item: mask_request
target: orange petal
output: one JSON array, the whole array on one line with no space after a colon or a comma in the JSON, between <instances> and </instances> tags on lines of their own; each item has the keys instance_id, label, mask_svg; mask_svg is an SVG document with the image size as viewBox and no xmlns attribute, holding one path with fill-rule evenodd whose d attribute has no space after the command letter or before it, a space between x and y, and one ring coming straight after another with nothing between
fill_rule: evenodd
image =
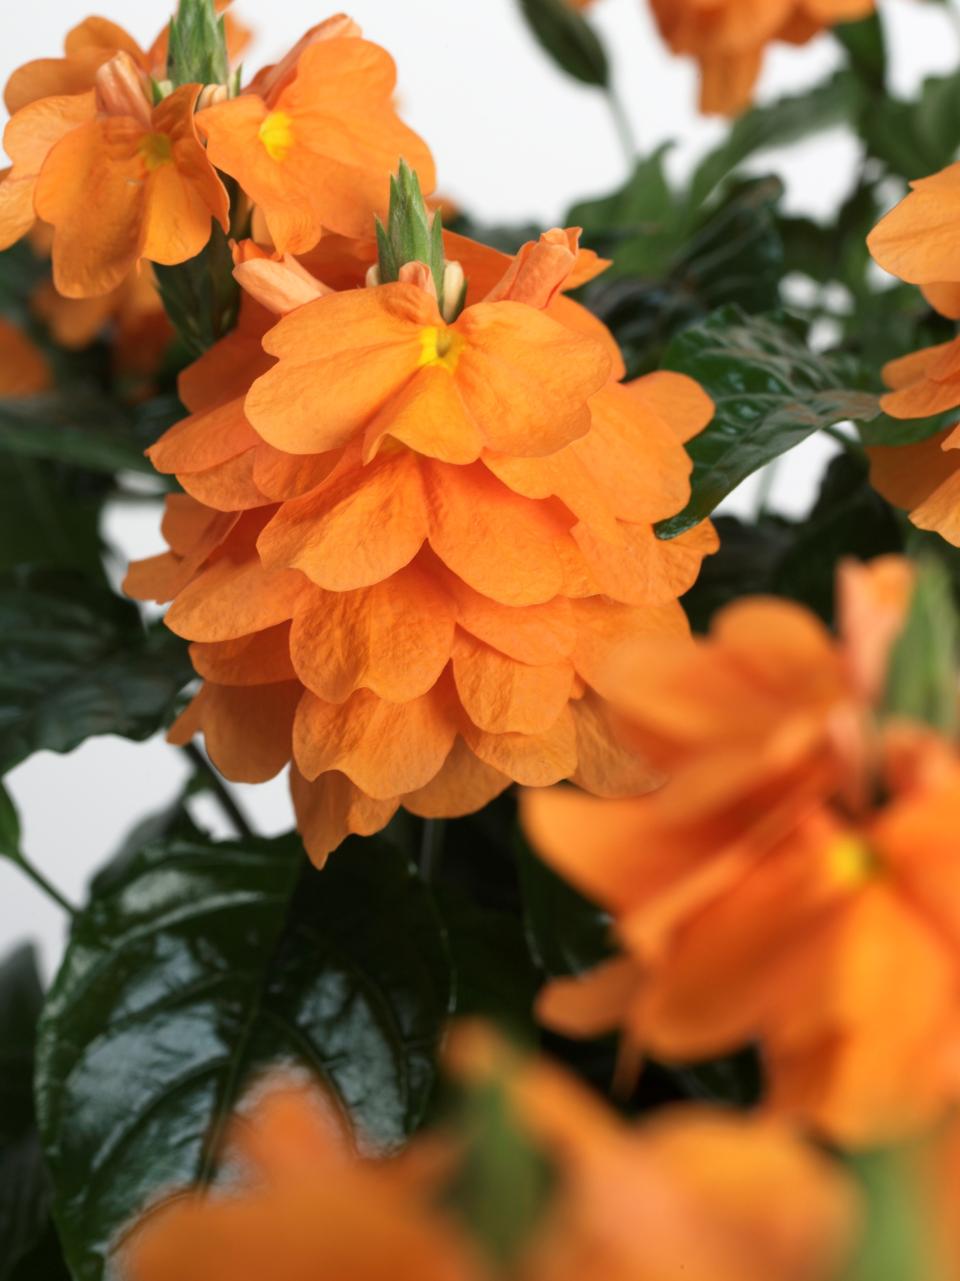
<instances>
[{"instance_id":1,"label":"orange petal","mask_svg":"<svg viewBox=\"0 0 960 1281\"><path fill-rule=\"evenodd\" d=\"M514 780L530 787L547 786L571 775L576 767L576 731L572 714L567 706L548 731L538 734L505 733L493 734L479 730L468 721L462 728L463 736L468 746L480 760Z\"/></svg>"},{"instance_id":2,"label":"orange petal","mask_svg":"<svg viewBox=\"0 0 960 1281\"><path fill-rule=\"evenodd\" d=\"M208 753L219 770L232 781L250 783L264 782L275 776L290 761L294 714L303 693L299 681L258 686L230 687L206 683L193 701L170 730L169 741L182 745L190 740L198 728L203 732Z\"/></svg>"},{"instance_id":3,"label":"orange petal","mask_svg":"<svg viewBox=\"0 0 960 1281\"><path fill-rule=\"evenodd\" d=\"M322 868L328 857L348 835L370 836L385 827L398 807L397 799L374 800L359 789L344 775L336 771L329 771L314 781L307 781L294 764L290 773L290 787L297 820L297 827L310 858L317 867Z\"/></svg>"},{"instance_id":4,"label":"orange petal","mask_svg":"<svg viewBox=\"0 0 960 1281\"><path fill-rule=\"evenodd\" d=\"M453 745L457 729L451 698L439 685L421 697L401 704L389 703L367 690L356 691L344 704L325 703L309 692L303 695L294 726L294 754L298 767L307 779L313 779L328 770L339 770L371 797L386 800L424 786L438 773Z\"/></svg>"},{"instance_id":5,"label":"orange petal","mask_svg":"<svg viewBox=\"0 0 960 1281\"><path fill-rule=\"evenodd\" d=\"M454 638L454 605L432 578L416 565L410 565L370 588L332 593L314 591L303 595L295 615L291 637L291 653L300 679L318 698L331 703L342 703L356 690L366 688L389 702L404 702L424 694L434 685L449 660Z\"/></svg>"},{"instance_id":6,"label":"orange petal","mask_svg":"<svg viewBox=\"0 0 960 1281\"><path fill-rule=\"evenodd\" d=\"M454 648L452 669L459 699L474 725L491 733L513 732L531 734L547 732L561 714L571 695L574 671L568 661L534 666L520 663L460 631Z\"/></svg>"},{"instance_id":7,"label":"orange petal","mask_svg":"<svg viewBox=\"0 0 960 1281\"><path fill-rule=\"evenodd\" d=\"M867 244L875 260L888 271L911 283L934 283L960 279L960 256L954 231L960 208L960 164L953 164L934 175L911 183L911 193L879 222L867 238Z\"/></svg>"},{"instance_id":8,"label":"orange petal","mask_svg":"<svg viewBox=\"0 0 960 1281\"><path fill-rule=\"evenodd\" d=\"M258 444L260 439L244 417L242 399L235 399L206 412L192 415L175 424L146 452L155 468L162 473L181 473L202 471L231 459Z\"/></svg>"},{"instance_id":9,"label":"orange petal","mask_svg":"<svg viewBox=\"0 0 960 1281\"><path fill-rule=\"evenodd\" d=\"M576 977L552 979L538 994L534 1011L538 1021L560 1035L575 1038L594 1038L606 1035L622 1027L642 981L642 973L636 961L627 956L614 958Z\"/></svg>"},{"instance_id":10,"label":"orange petal","mask_svg":"<svg viewBox=\"0 0 960 1281\"><path fill-rule=\"evenodd\" d=\"M690 588L698 576L703 557L715 551L719 544L714 528L708 520L674 539L664 541L656 537L650 525L620 522L621 543L617 544L602 539L581 523L574 527L573 537L583 554L603 593L626 604L662 604L675 599Z\"/></svg>"},{"instance_id":11,"label":"orange petal","mask_svg":"<svg viewBox=\"0 0 960 1281\"><path fill-rule=\"evenodd\" d=\"M573 658L575 669L601 695L614 701L622 700L625 691L634 688L644 679L644 667L651 637L680 647L689 636L689 628L684 611L676 599L657 606L642 607L623 605L604 597L596 597L573 602L577 640Z\"/></svg>"},{"instance_id":12,"label":"orange petal","mask_svg":"<svg viewBox=\"0 0 960 1281\"><path fill-rule=\"evenodd\" d=\"M657 371L626 384L624 390L637 401L656 414L667 424L681 442L685 442L700 432L711 422L715 412L714 402L695 380L684 375L668 371Z\"/></svg>"},{"instance_id":13,"label":"orange petal","mask_svg":"<svg viewBox=\"0 0 960 1281\"><path fill-rule=\"evenodd\" d=\"M225 559L214 563L180 594L166 616L166 624L177 634L196 641L228 641L268 628L292 619L298 601L309 585L299 572L283 569L264 569L256 560L237 564Z\"/></svg>"},{"instance_id":14,"label":"orange petal","mask_svg":"<svg viewBox=\"0 0 960 1281\"><path fill-rule=\"evenodd\" d=\"M618 740L607 705L594 695L590 693L570 705L576 726L577 744L577 769L570 779L592 795L613 798L643 795L663 785L664 773L653 766L636 750L629 749Z\"/></svg>"},{"instance_id":15,"label":"orange petal","mask_svg":"<svg viewBox=\"0 0 960 1281\"><path fill-rule=\"evenodd\" d=\"M510 785L511 779L478 759L458 736L451 751L437 775L423 787L402 797L403 806L412 813L425 818L453 818L476 812L484 807Z\"/></svg>"},{"instance_id":16,"label":"orange petal","mask_svg":"<svg viewBox=\"0 0 960 1281\"><path fill-rule=\"evenodd\" d=\"M219 685L236 686L260 684L264 685L282 681L292 681L298 678L290 659L290 623L285 623L233 640L217 642L193 643L190 647L190 655L194 668L200 676Z\"/></svg>"},{"instance_id":17,"label":"orange petal","mask_svg":"<svg viewBox=\"0 0 960 1281\"><path fill-rule=\"evenodd\" d=\"M285 503L261 534L258 546L264 564L270 567L297 567L317 585L332 591L343 591L371 585L391 576L413 559L427 535L427 514L420 471L415 455L405 451L382 456L367 466L353 469L310 495Z\"/></svg>"},{"instance_id":18,"label":"orange petal","mask_svg":"<svg viewBox=\"0 0 960 1281\"><path fill-rule=\"evenodd\" d=\"M458 625L473 636L519 662L535 664L556 662L570 657L577 635L571 603L561 596L539 605L513 607L502 605L478 593L451 573L442 580L456 602Z\"/></svg>"},{"instance_id":19,"label":"orange petal","mask_svg":"<svg viewBox=\"0 0 960 1281\"><path fill-rule=\"evenodd\" d=\"M562 229L556 228L541 234L539 241L530 241L523 245L511 262L504 275L485 297L487 302L508 300L523 303L538 309L545 309L567 285L578 260L581 228Z\"/></svg>"}]
</instances>

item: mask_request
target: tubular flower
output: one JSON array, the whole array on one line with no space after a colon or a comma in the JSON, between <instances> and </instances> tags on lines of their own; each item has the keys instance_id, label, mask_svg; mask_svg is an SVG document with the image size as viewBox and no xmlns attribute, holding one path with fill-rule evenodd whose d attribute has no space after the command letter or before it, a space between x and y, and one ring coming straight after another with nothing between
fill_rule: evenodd
<instances>
[{"instance_id":1,"label":"tubular flower","mask_svg":"<svg viewBox=\"0 0 960 1281\"><path fill-rule=\"evenodd\" d=\"M256 1180L222 1197L185 1197L157 1211L133 1235L124 1260L131 1281L254 1281L266 1276L282 1281L341 1276L362 1281L565 1281L589 1275L608 1281L656 1281L680 1273L691 1281L827 1281L846 1254L858 1211L851 1188L830 1163L775 1125L697 1108L666 1113L640 1126L627 1126L572 1078L545 1063L525 1062L494 1044L482 1046L487 1068L461 1036L456 1054L470 1053L475 1087L497 1090L504 1097L507 1125L543 1155L554 1176L545 1207L518 1242L516 1259L496 1261L452 1208L463 1135L417 1137L400 1161L360 1160L316 1101L301 1091L274 1089L260 1102L236 1140Z\"/></svg>"},{"instance_id":2,"label":"tubular flower","mask_svg":"<svg viewBox=\"0 0 960 1281\"><path fill-rule=\"evenodd\" d=\"M282 62L261 72L239 97L204 110L197 121L213 164L235 179L263 213L271 238L280 252L303 253L315 246L325 229L349 236L368 236L374 214L386 211L390 174L403 155L419 174L424 190L434 188L434 164L425 143L398 119L393 103L396 74L394 62L382 48L362 39L359 27L341 15L312 28Z\"/></svg>"},{"instance_id":3,"label":"tubular flower","mask_svg":"<svg viewBox=\"0 0 960 1281\"><path fill-rule=\"evenodd\" d=\"M202 87L185 85L152 107L148 82L132 56L122 51L97 67L94 88L86 93L43 98L24 106L9 122L3 139L14 164L0 185L0 246L7 247L29 230L37 216L53 226L53 267L56 289L70 298L110 293L143 258L166 265L182 262L198 253L208 241L212 216L227 228L228 198L196 135L194 111Z\"/></svg>"},{"instance_id":4,"label":"tubular flower","mask_svg":"<svg viewBox=\"0 0 960 1281\"><path fill-rule=\"evenodd\" d=\"M22 331L9 321L0 318L0 397L19 397L32 395L48 389L52 382L52 375L45 357L36 345Z\"/></svg>"},{"instance_id":5,"label":"tubular flower","mask_svg":"<svg viewBox=\"0 0 960 1281\"><path fill-rule=\"evenodd\" d=\"M560 290L598 266L577 252L577 234L554 231L510 259L451 236L470 279L465 310L452 322L441 316L427 268L415 263L399 282L362 289L310 282L298 264L247 253L237 276L276 309L298 304L266 333L266 311L248 295L238 330L187 372L180 391L192 413L150 451L158 470L175 473L189 496L172 500L166 523L171 553L132 568L130 593L173 602L167 625L192 641L194 665L207 682L172 732L179 741L203 729L212 757L228 777L252 781L269 778L293 758L292 791L306 847L318 863L349 833L378 831L400 805L424 817L461 815L481 807L515 780L540 786L571 776L599 795L634 794L659 781L659 774L617 744L609 728L604 675L610 658L651 631L682 637L687 628L677 598L691 583L716 537L707 524L670 543L656 539L651 525L687 501L689 461L681 442L708 422L713 406L694 382L666 373L621 386L622 365L609 333ZM328 237L317 252L327 281L354 282L368 274L374 249Z\"/></svg>"},{"instance_id":6,"label":"tubular flower","mask_svg":"<svg viewBox=\"0 0 960 1281\"><path fill-rule=\"evenodd\" d=\"M885 678L886 652L904 614L904 575L895 559L845 573L843 637L837 642L805 611L783 602L747 600L721 612L709 637L680 652L650 643L643 664L645 680L631 707L633 733L671 772L671 782L653 797L602 803L571 790L526 793L523 801L529 838L551 864L611 910L624 954L583 978L558 981L541 998L541 1017L570 1035L595 1034L622 1026L628 1050L680 1062L709 1057L758 1041L769 1078L769 1105L850 1144L891 1137L935 1114L960 1092L960 918L954 909L960 885L954 835L960 816L960 760L951 746L927 730L904 723L878 727L873 706Z\"/></svg>"},{"instance_id":7,"label":"tubular flower","mask_svg":"<svg viewBox=\"0 0 960 1281\"><path fill-rule=\"evenodd\" d=\"M874 8L874 0L650 0L662 36L675 54L693 56L699 64L701 76L701 110L706 113L733 116L748 108L768 44L777 40L802 45L825 27L867 16Z\"/></svg>"},{"instance_id":8,"label":"tubular flower","mask_svg":"<svg viewBox=\"0 0 960 1281\"><path fill-rule=\"evenodd\" d=\"M952 242L960 213L960 164L956 164L931 177L912 183L911 193L878 224L867 240L871 253L880 266L911 283L918 284L930 305L949 319L960 319L960 256ZM882 446L869 449L872 482L885 499L909 511L911 521L920 528L935 531L955 545L960 545L960 483L958 479L960 435L956 427L949 427L923 440L902 447ZM880 403L887 413L898 419L924 418L960 407L960 338L891 361L882 372L891 391Z\"/></svg>"}]
</instances>

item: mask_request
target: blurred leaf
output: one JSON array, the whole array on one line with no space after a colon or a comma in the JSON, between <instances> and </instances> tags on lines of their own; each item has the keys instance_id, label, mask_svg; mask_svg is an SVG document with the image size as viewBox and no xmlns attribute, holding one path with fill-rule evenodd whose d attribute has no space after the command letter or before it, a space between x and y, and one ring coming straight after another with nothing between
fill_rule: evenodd
<instances>
[{"instance_id":1,"label":"blurred leaf","mask_svg":"<svg viewBox=\"0 0 960 1281\"><path fill-rule=\"evenodd\" d=\"M221 1142L240 1098L270 1070L305 1072L332 1090L355 1121L365 1149L394 1150L420 1121L434 1084L434 1050L449 1006L449 969L439 921L427 890L397 851L381 840L349 839L321 874L308 864L296 837L218 844L198 835L155 841L112 875L108 886L77 918L63 965L45 1006L38 1048L37 1093L41 1130L55 1188L54 1212L75 1281L98 1281L123 1230L160 1192L217 1179Z\"/></svg>"},{"instance_id":2,"label":"blurred leaf","mask_svg":"<svg viewBox=\"0 0 960 1281\"><path fill-rule=\"evenodd\" d=\"M113 473L122 470L134 470L154 474L152 466L142 451L157 438L137 428L145 421L154 429L156 421L147 418L145 410L134 413L106 398L71 394L66 391L19 399L0 399L0 453L53 460L91 471ZM162 403L170 416L161 429L172 424L182 411L175 410L168 397Z\"/></svg>"},{"instance_id":3,"label":"blurred leaf","mask_svg":"<svg viewBox=\"0 0 960 1281\"><path fill-rule=\"evenodd\" d=\"M560 68L579 81L597 87L606 87L609 82L609 67L607 57L601 41L586 19L565 0L520 0L521 11L535 37Z\"/></svg>"},{"instance_id":4,"label":"blurred leaf","mask_svg":"<svg viewBox=\"0 0 960 1281\"><path fill-rule=\"evenodd\" d=\"M34 1117L33 1092L34 1041L43 998L35 954L31 946L21 946L0 962L0 1281L7 1281L17 1264L40 1239L47 1224L49 1212L49 1188Z\"/></svg>"},{"instance_id":5,"label":"blurred leaf","mask_svg":"<svg viewBox=\"0 0 960 1281\"><path fill-rule=\"evenodd\" d=\"M863 103L862 91L852 73L844 71L806 92L751 109L737 119L721 145L702 160L694 171L687 202L694 209L701 205L723 180L746 159L763 150L787 145L836 125L856 122Z\"/></svg>"},{"instance_id":6,"label":"blurred leaf","mask_svg":"<svg viewBox=\"0 0 960 1281\"><path fill-rule=\"evenodd\" d=\"M861 127L870 152L885 162L893 172L910 181L933 174L952 162L960 145L960 71L947 76L926 78L916 100L904 101L877 94L864 114Z\"/></svg>"},{"instance_id":7,"label":"blurred leaf","mask_svg":"<svg viewBox=\"0 0 960 1281\"><path fill-rule=\"evenodd\" d=\"M234 327L239 305L239 287L233 276L233 259L228 239L219 224L213 223L210 239L204 249L193 258L174 266L153 264L158 290L168 316L190 355L195 358L201 355Z\"/></svg>"},{"instance_id":8,"label":"blurred leaf","mask_svg":"<svg viewBox=\"0 0 960 1281\"><path fill-rule=\"evenodd\" d=\"M719 551L705 559L696 583L681 600L694 631L705 634L716 611L742 596L768 594L780 558L792 544L793 532L790 523L778 517L765 517L753 524L728 516L717 516L715 522L720 541Z\"/></svg>"},{"instance_id":9,"label":"blurred leaf","mask_svg":"<svg viewBox=\"0 0 960 1281\"><path fill-rule=\"evenodd\" d=\"M615 255L613 264L605 274L607 279L616 274L657 274L662 271L665 256L672 257L683 242L685 230L678 217L678 202L668 183L663 161L669 147L665 145L648 157L640 159L626 184L609 195L579 202L570 208L564 221L569 226L581 226L584 230L584 243L607 254ZM621 260L625 251L629 254L629 267Z\"/></svg>"},{"instance_id":10,"label":"blurred leaf","mask_svg":"<svg viewBox=\"0 0 960 1281\"><path fill-rule=\"evenodd\" d=\"M547 1209L555 1181L554 1172L544 1153L535 1146L512 1105L507 1084L496 1080L469 1086L458 1108L455 1131L462 1158L447 1199L453 1212L464 1221L472 1238L481 1244L498 1268L509 1269Z\"/></svg>"},{"instance_id":11,"label":"blurred leaf","mask_svg":"<svg viewBox=\"0 0 960 1281\"><path fill-rule=\"evenodd\" d=\"M103 485L90 483L86 477L68 475L64 469L38 459L10 455L0 458L0 572L22 565L84 570L102 576L99 520L104 494Z\"/></svg>"},{"instance_id":12,"label":"blurred leaf","mask_svg":"<svg viewBox=\"0 0 960 1281\"><path fill-rule=\"evenodd\" d=\"M21 831L19 816L12 798L0 780L0 856L15 859L19 858L20 852Z\"/></svg>"},{"instance_id":13,"label":"blurred leaf","mask_svg":"<svg viewBox=\"0 0 960 1281\"><path fill-rule=\"evenodd\" d=\"M937 559L929 557L917 562L917 578L905 626L891 652L884 708L889 715L906 717L930 725L950 738L956 735L958 724L957 664L960 653L960 629L950 576L945 566Z\"/></svg>"},{"instance_id":14,"label":"blurred leaf","mask_svg":"<svg viewBox=\"0 0 960 1281\"><path fill-rule=\"evenodd\" d=\"M460 1016L481 1016L505 1024L518 1034L532 1031L532 1008L539 980L531 961L519 914L478 905L455 887L441 887L437 892L438 906L446 929L456 981L455 1013Z\"/></svg>"},{"instance_id":15,"label":"blurred leaf","mask_svg":"<svg viewBox=\"0 0 960 1281\"><path fill-rule=\"evenodd\" d=\"M858 424L859 438L865 446L902 446L924 440L957 423L957 411L954 409L932 417L916 419L895 419L881 412L877 417L869 422Z\"/></svg>"},{"instance_id":16,"label":"blurred leaf","mask_svg":"<svg viewBox=\"0 0 960 1281\"><path fill-rule=\"evenodd\" d=\"M866 1224L859 1235L856 1256L848 1270L843 1272L843 1281L933 1281L946 1275L934 1260L936 1249L931 1228L934 1214L921 1171L916 1169L909 1149L860 1154L853 1158L853 1168L863 1191Z\"/></svg>"},{"instance_id":17,"label":"blurred leaf","mask_svg":"<svg viewBox=\"0 0 960 1281\"><path fill-rule=\"evenodd\" d=\"M164 725L178 693L193 675L184 643L160 625L144 630L137 608L96 584L77 576L38 571L0 574L0 776L38 750L68 752L92 735L115 734L138 740L149 737Z\"/></svg>"},{"instance_id":18,"label":"blurred leaf","mask_svg":"<svg viewBox=\"0 0 960 1281\"><path fill-rule=\"evenodd\" d=\"M708 516L741 481L821 428L846 419L869 418L876 413L876 398L842 385L833 362L810 351L790 327L785 316L749 317L738 307L728 307L680 335L669 345L663 367L690 375L700 383L716 403L714 422L686 446L694 462L691 499L682 513L657 525L658 537L673 538Z\"/></svg>"},{"instance_id":19,"label":"blurred leaf","mask_svg":"<svg viewBox=\"0 0 960 1281\"><path fill-rule=\"evenodd\" d=\"M887 51L884 30L878 13L855 22L841 23L833 28L833 33L844 47L852 69L869 88L882 94L885 89L887 69Z\"/></svg>"},{"instance_id":20,"label":"blurred leaf","mask_svg":"<svg viewBox=\"0 0 960 1281\"><path fill-rule=\"evenodd\" d=\"M0 253L0 313L25 321L27 316L27 303L34 290L48 274L49 266L35 254L27 239L23 239Z\"/></svg>"},{"instance_id":21,"label":"blurred leaf","mask_svg":"<svg viewBox=\"0 0 960 1281\"><path fill-rule=\"evenodd\" d=\"M609 915L578 892L533 852L519 832L516 838L517 857L523 896L523 910L530 950L543 972L551 977L583 973L614 953Z\"/></svg>"}]
</instances>

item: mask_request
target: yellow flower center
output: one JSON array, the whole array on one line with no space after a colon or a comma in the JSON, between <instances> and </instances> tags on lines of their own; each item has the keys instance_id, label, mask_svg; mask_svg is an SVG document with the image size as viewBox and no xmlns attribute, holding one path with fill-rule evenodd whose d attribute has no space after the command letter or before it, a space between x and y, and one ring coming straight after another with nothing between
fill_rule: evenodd
<instances>
[{"instance_id":1,"label":"yellow flower center","mask_svg":"<svg viewBox=\"0 0 960 1281\"><path fill-rule=\"evenodd\" d=\"M424 329L421 336L421 353L419 366L443 366L452 374L456 368L465 342L462 336L451 329L432 326Z\"/></svg>"},{"instance_id":2,"label":"yellow flower center","mask_svg":"<svg viewBox=\"0 0 960 1281\"><path fill-rule=\"evenodd\" d=\"M283 161L294 144L293 119L284 111L274 111L265 118L259 129L259 138L271 159L278 162Z\"/></svg>"},{"instance_id":3,"label":"yellow flower center","mask_svg":"<svg viewBox=\"0 0 960 1281\"><path fill-rule=\"evenodd\" d=\"M829 876L837 885L847 888L853 888L863 884L875 874L878 868L877 858L867 843L860 838L853 836L845 836L837 839L831 847L827 855Z\"/></svg>"},{"instance_id":4,"label":"yellow flower center","mask_svg":"<svg viewBox=\"0 0 960 1281\"><path fill-rule=\"evenodd\" d=\"M139 150L149 170L153 171L172 161L172 143L169 136L159 132L151 132L144 135L139 145Z\"/></svg>"}]
</instances>

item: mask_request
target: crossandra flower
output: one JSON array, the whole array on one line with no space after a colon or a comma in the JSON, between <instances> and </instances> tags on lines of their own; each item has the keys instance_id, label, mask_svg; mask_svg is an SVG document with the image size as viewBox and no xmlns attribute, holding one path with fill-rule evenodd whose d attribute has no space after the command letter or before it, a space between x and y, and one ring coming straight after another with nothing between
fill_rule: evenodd
<instances>
[{"instance_id":1,"label":"crossandra flower","mask_svg":"<svg viewBox=\"0 0 960 1281\"><path fill-rule=\"evenodd\" d=\"M960 319L960 255L955 247L954 234L960 218L960 164L956 164L931 177L914 182L910 194L881 221L868 238L869 249L880 266L919 287L932 307L950 320ZM900 447L880 446L868 449L872 482L885 499L909 511L911 521L921 529L936 531L954 545L960 545L960 456L960 432L952 425L920 441ZM891 361L882 372L891 391L880 402L885 412L897 419L924 418L960 408L960 338Z\"/></svg>"},{"instance_id":2,"label":"crossandra flower","mask_svg":"<svg viewBox=\"0 0 960 1281\"><path fill-rule=\"evenodd\" d=\"M628 1055L645 1052L666 1062L691 1062L758 1042L768 1079L769 1107L802 1119L846 1143L867 1143L895 1136L935 1115L960 1094L960 922L953 905L960 883L954 836L960 816L960 761L953 745L911 722L877 724L875 707L886 677L886 652L904 616L906 565L893 559L845 571L842 636L835 641L812 615L786 602L747 599L721 612L708 638L684 647L649 644L631 714L632 733L672 775L656 796L604 803L569 789L524 794L525 824L535 848L559 871L612 911L623 954L593 972L546 988L541 1017L570 1035L594 1035L622 1026Z\"/></svg>"},{"instance_id":3,"label":"crossandra flower","mask_svg":"<svg viewBox=\"0 0 960 1281\"><path fill-rule=\"evenodd\" d=\"M306 847L318 863L348 834L381 829L400 805L423 817L456 816L480 808L515 780L538 786L569 777L600 795L635 794L660 778L610 733L603 685L607 662L651 631L687 634L678 596L689 587L716 538L708 524L671 543L657 539L651 526L686 503L690 463L682 442L708 422L713 406L695 383L663 373L623 386L621 357L607 330L561 291L599 268L595 257L578 252L576 234L557 230L523 248L514 260L458 237L446 237L446 252L461 264L442 277L468 283L464 309L446 319L427 266L409 263L396 282L358 289L376 262L376 247L325 236L312 262L323 284L296 263L242 250L238 278L277 309L294 306L277 324L249 294L237 330L186 373L180 390L191 413L150 451L157 469L176 474L187 494L170 500L165 527L172 551L132 569L127 588L134 595L173 601L166 622L187 639L204 686L172 732L181 741L202 730L213 759L228 777L251 782L270 778L293 759L292 792Z\"/></svg>"},{"instance_id":4,"label":"crossandra flower","mask_svg":"<svg viewBox=\"0 0 960 1281\"><path fill-rule=\"evenodd\" d=\"M826 27L864 17L874 10L874 0L710 0L651 0L653 12L665 41L675 54L692 56L698 62L701 75L701 111L733 116L749 107L768 44L778 40L802 45Z\"/></svg>"},{"instance_id":5,"label":"crossandra flower","mask_svg":"<svg viewBox=\"0 0 960 1281\"><path fill-rule=\"evenodd\" d=\"M829 1281L848 1251L858 1212L853 1190L832 1165L778 1125L701 1108L671 1110L639 1125L627 1125L574 1079L546 1062L526 1060L500 1045L485 1028L455 1029L455 1057L466 1088L491 1092L518 1144L529 1144L550 1170L543 1207L519 1232L513 1259L497 1258L456 1205L456 1185L461 1157L472 1138L462 1125L416 1138L398 1161L357 1158L322 1100L280 1084L267 1092L235 1139L249 1171L248 1182L222 1196L185 1196L146 1218L126 1249L124 1275L133 1281L299 1281L303 1278L347 1277L354 1281L574 1281L657 1281L681 1273L686 1281Z\"/></svg>"},{"instance_id":6,"label":"crossandra flower","mask_svg":"<svg viewBox=\"0 0 960 1281\"><path fill-rule=\"evenodd\" d=\"M398 119L393 102L396 74L394 62L383 49L365 40L356 24L341 15L312 28L279 64L264 69L238 97L204 110L197 121L213 164L236 180L264 215L270 236L280 252L303 253L317 244L324 229L350 236L368 236L373 214L386 212L390 174L403 156L419 174L424 191L434 188L434 163L424 142Z\"/></svg>"}]
</instances>

